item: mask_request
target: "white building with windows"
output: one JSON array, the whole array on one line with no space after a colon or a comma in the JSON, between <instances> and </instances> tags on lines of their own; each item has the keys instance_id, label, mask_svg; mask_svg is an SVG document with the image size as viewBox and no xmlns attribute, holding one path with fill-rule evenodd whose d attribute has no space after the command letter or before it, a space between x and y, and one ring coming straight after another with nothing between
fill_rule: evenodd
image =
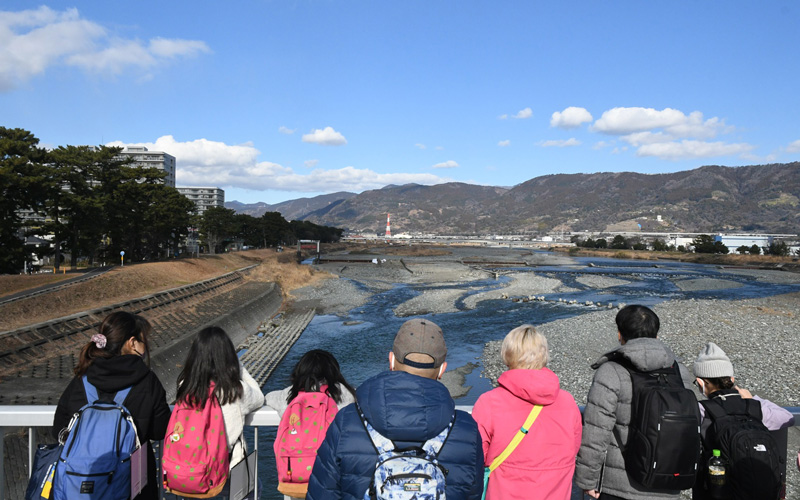
<instances>
[{"instance_id":1,"label":"white building with windows","mask_svg":"<svg viewBox=\"0 0 800 500\"><path fill-rule=\"evenodd\" d=\"M175 179L176 167L176 161L175 157L164 152L158 151L151 151L143 146L128 146L119 154L123 157L132 157L135 165L151 168L157 168L166 172L167 176L163 180L165 185L171 187L175 187L176 183Z\"/></svg>"},{"instance_id":2,"label":"white building with windows","mask_svg":"<svg viewBox=\"0 0 800 500\"><path fill-rule=\"evenodd\" d=\"M177 187L176 189L195 204L198 215L202 215L208 209L214 207L224 208L224 200L225 202L224 190L216 187Z\"/></svg>"}]
</instances>

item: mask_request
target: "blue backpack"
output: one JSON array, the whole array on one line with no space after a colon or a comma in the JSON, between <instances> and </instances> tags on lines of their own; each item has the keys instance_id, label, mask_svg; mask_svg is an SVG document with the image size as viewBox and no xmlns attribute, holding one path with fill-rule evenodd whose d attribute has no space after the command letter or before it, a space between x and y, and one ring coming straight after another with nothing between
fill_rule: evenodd
<instances>
[{"instance_id":1,"label":"blue backpack","mask_svg":"<svg viewBox=\"0 0 800 500\"><path fill-rule=\"evenodd\" d=\"M54 500L124 500L129 498L131 493L131 474L130 457L140 444L135 425L129 411L122 404L130 391L130 387L116 393L113 402L100 401L97 390L84 375L82 379L88 402L73 416L67 429L68 434L57 462L54 485Z\"/></svg>"},{"instance_id":2,"label":"blue backpack","mask_svg":"<svg viewBox=\"0 0 800 500\"><path fill-rule=\"evenodd\" d=\"M379 455L372 481L364 496L364 500L444 500L446 496L446 476L449 472L438 462L438 455L449 435L455 420L455 414L448 425L441 432L418 447L403 449L397 449L393 442L376 431L357 407L362 421Z\"/></svg>"}]
</instances>

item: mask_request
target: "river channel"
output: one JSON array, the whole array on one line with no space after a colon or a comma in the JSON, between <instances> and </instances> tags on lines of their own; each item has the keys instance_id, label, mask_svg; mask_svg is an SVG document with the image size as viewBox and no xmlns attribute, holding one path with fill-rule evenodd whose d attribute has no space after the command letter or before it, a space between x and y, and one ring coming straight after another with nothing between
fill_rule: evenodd
<instances>
[{"instance_id":1,"label":"river channel","mask_svg":"<svg viewBox=\"0 0 800 500\"><path fill-rule=\"evenodd\" d=\"M539 325L557 320L631 303L654 305L667 300L715 299L726 301L764 297L800 291L800 281L795 275L788 279L763 280L758 272L714 266L661 261L656 265L647 261L587 258L577 258L569 265L516 268L495 268L500 277L453 285L396 283L386 290L374 293L367 302L343 314L316 316L264 386L264 392L280 389L288 385L290 372L303 353L311 349L327 349L339 360L345 377L355 388L368 378L386 369L393 336L408 317L396 317L394 309L423 292L438 289L463 290L453 304L458 311L425 315L443 328L448 347L448 370L467 366L464 385L470 389L455 399L457 405L473 405L479 395L492 388L489 380L481 376L481 357L486 342L503 338L509 330L524 323ZM546 300L514 301L515 296L475 302L473 308L467 307L471 296L498 290L509 284L509 273L518 277L519 273L534 273L538 277L560 281L558 292L534 294ZM259 436L261 463L259 475L265 488L262 498L281 498L275 491L274 459L271 448L275 433L273 429L262 429ZM599 332L611 338L616 334L612 323L608 332ZM357 287L365 286L355 281Z\"/></svg>"}]
</instances>

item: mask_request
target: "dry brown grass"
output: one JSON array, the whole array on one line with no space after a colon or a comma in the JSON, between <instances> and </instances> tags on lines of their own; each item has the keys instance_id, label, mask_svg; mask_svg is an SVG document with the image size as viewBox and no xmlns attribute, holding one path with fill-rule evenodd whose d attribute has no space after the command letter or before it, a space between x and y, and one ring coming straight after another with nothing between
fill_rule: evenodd
<instances>
[{"instance_id":1,"label":"dry brown grass","mask_svg":"<svg viewBox=\"0 0 800 500\"><path fill-rule=\"evenodd\" d=\"M74 277L72 274L51 274L19 275L0 275L0 297L10 295L20 291L25 290L60 281L66 279Z\"/></svg>"},{"instance_id":2,"label":"dry brown grass","mask_svg":"<svg viewBox=\"0 0 800 500\"><path fill-rule=\"evenodd\" d=\"M112 304L215 277L254 264L261 264L248 275L249 280L275 281L279 283L286 297L295 289L315 282L326 277L326 273L314 272L310 267L291 263L277 263L277 253L272 250L253 250L191 259L139 264L116 268L101 276L83 283L28 300L17 301L0 307L0 332ZM42 285L30 279L28 288L20 284L19 290Z\"/></svg>"},{"instance_id":3,"label":"dry brown grass","mask_svg":"<svg viewBox=\"0 0 800 500\"><path fill-rule=\"evenodd\" d=\"M405 245L377 245L364 247L363 244L353 248L350 253L355 254L373 254L392 255L413 257L436 256L451 255L453 252L445 248L433 246Z\"/></svg>"}]
</instances>

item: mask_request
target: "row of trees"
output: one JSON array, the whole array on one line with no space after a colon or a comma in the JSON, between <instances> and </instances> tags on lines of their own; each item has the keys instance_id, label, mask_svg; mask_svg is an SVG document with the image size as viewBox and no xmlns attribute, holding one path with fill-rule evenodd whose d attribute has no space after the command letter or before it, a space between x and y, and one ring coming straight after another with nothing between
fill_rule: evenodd
<instances>
[{"instance_id":1,"label":"row of trees","mask_svg":"<svg viewBox=\"0 0 800 500\"><path fill-rule=\"evenodd\" d=\"M215 207L206 210L199 224L200 230L209 249L213 253L218 249L223 248L229 243L236 241L251 247L266 247L294 243L298 240L319 240L324 243L339 241L344 230L338 228L317 225L306 221L286 221L279 212L268 212L259 217L255 217L245 214L236 214L235 210Z\"/></svg>"},{"instance_id":2,"label":"row of trees","mask_svg":"<svg viewBox=\"0 0 800 500\"><path fill-rule=\"evenodd\" d=\"M342 230L300 222L287 222L277 213L269 213L260 218L233 214L233 210L211 209L204 218L196 216L194 204L174 188L165 186L162 180L167 174L160 169L143 167L120 155L121 148L78 146L64 146L49 150L39 147L39 140L28 130L0 127L0 273L19 272L31 252L24 247L24 235L53 235L56 261L58 266L62 248L70 254L73 267L80 256L86 257L89 261L117 259L122 250L127 260L142 261L177 254L192 227L200 228L200 237L212 253L231 239L239 239L252 246L265 246L307 238L328 241L339 240ZM23 213L36 214L41 223L32 223Z\"/></svg>"},{"instance_id":3,"label":"row of trees","mask_svg":"<svg viewBox=\"0 0 800 500\"><path fill-rule=\"evenodd\" d=\"M704 234L694 238L689 246L667 244L664 240L658 238L650 242L650 249L654 251L669 251L688 252L693 251L697 253L728 254L730 249L720 241L716 241L713 236ZM606 239L600 238L595 240L591 238L584 239L576 235L571 240L576 246L586 248L604 248L638 250L648 250L648 245L638 237L625 238L621 235L615 235L610 244ZM787 256L791 253L789 247L784 241L776 240L763 249L765 255ZM751 246L742 245L735 250L740 254L760 255L763 248L755 244ZM800 256L800 250L796 253Z\"/></svg>"}]
</instances>

